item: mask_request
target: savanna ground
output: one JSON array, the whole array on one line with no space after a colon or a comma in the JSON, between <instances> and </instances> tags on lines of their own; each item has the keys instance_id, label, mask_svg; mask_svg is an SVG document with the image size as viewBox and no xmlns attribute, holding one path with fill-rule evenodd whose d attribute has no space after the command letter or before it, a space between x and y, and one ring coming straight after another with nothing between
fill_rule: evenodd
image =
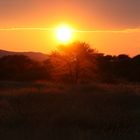
<instances>
[{"instance_id":1,"label":"savanna ground","mask_svg":"<svg viewBox=\"0 0 140 140\"><path fill-rule=\"evenodd\" d=\"M7 82L0 82L0 140L44 140L42 139L50 140L98 140L102 139L109 140L139 140L140 138L140 84L98 84L96 83L88 85L72 85L49 83L29 83Z\"/></svg>"}]
</instances>

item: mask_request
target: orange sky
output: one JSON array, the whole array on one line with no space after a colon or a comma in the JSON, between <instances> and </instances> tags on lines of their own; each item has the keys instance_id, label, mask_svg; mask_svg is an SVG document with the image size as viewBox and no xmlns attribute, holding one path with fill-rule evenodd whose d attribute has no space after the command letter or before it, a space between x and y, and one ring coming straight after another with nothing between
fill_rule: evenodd
<instances>
[{"instance_id":1,"label":"orange sky","mask_svg":"<svg viewBox=\"0 0 140 140\"><path fill-rule=\"evenodd\" d=\"M86 30L91 31L98 30L95 32L76 32L74 36L76 41L84 41L90 44L95 48L101 52L109 54L118 54L125 53L131 55L135 55L140 53L140 15L139 17L140 9L140 1L138 0L101 0L73 0L69 1L63 0L53 0L49 1L43 0L0 0L0 29L9 28L28 28L32 27L37 28L53 28L64 22L68 24L74 28L80 30ZM10 50L15 51L36 51L47 52L55 48L58 44L53 31L33 30L0 30L0 49Z\"/></svg>"}]
</instances>

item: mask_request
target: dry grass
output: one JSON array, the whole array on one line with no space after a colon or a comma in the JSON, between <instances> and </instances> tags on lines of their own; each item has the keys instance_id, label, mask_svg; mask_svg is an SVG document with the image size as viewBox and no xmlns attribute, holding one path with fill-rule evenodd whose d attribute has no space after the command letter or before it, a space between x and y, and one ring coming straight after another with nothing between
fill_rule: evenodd
<instances>
[{"instance_id":1,"label":"dry grass","mask_svg":"<svg viewBox=\"0 0 140 140\"><path fill-rule=\"evenodd\" d=\"M40 139L55 140L94 140L92 139L98 140L103 139L107 140L111 139L113 140L120 139L131 139L135 140L140 139L140 85L129 84L125 85L124 84L116 85L102 84L80 85L70 85L46 83L19 83L1 82L0 85L0 139L5 140L3 139L10 140L8 139L19 140L36 140Z\"/></svg>"}]
</instances>

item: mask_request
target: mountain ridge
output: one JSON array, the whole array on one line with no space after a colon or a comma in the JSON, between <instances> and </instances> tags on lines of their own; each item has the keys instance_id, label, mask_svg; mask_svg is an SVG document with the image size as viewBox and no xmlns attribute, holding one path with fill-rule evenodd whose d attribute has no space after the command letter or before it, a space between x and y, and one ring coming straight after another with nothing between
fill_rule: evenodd
<instances>
[{"instance_id":1,"label":"mountain ridge","mask_svg":"<svg viewBox=\"0 0 140 140\"><path fill-rule=\"evenodd\" d=\"M43 61L47 59L48 57L48 55L40 52L35 52L31 51L27 52L19 52L11 51L0 49L0 58L5 56L12 55L23 55L27 56L31 59L38 61Z\"/></svg>"}]
</instances>

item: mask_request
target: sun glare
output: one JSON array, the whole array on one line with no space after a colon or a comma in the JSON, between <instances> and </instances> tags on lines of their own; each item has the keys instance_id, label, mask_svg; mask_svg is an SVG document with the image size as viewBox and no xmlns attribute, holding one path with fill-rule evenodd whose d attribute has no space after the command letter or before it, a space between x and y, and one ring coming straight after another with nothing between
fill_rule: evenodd
<instances>
[{"instance_id":1,"label":"sun glare","mask_svg":"<svg viewBox=\"0 0 140 140\"><path fill-rule=\"evenodd\" d=\"M59 26L56 31L56 36L59 42L63 43L67 43L71 41L72 37L73 33L72 35L73 30L68 26L64 25L60 26Z\"/></svg>"}]
</instances>

